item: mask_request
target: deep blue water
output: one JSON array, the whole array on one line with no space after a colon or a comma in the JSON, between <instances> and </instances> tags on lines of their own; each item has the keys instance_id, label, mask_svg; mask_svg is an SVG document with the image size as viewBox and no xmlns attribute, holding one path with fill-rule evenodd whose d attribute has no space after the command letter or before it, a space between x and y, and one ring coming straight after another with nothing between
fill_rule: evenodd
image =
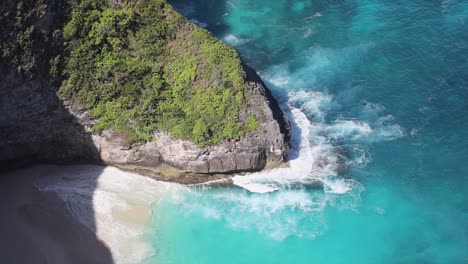
<instances>
[{"instance_id":1,"label":"deep blue water","mask_svg":"<svg viewBox=\"0 0 468 264\"><path fill-rule=\"evenodd\" d=\"M189 18L210 30L216 36L237 49L244 61L256 69L296 124L291 168L253 175L249 178L238 179L237 184L246 188L262 186L279 190L271 193L253 193L243 188L219 189L178 189L153 206L154 237L149 238L157 253L147 263L181 264L191 263L468 263L468 2L453 0L440 1L356 0L303 1L283 0L206 0L192 1L172 0L172 4ZM292 181L306 182L312 179L320 180L324 186L315 188L289 187Z\"/></svg>"}]
</instances>

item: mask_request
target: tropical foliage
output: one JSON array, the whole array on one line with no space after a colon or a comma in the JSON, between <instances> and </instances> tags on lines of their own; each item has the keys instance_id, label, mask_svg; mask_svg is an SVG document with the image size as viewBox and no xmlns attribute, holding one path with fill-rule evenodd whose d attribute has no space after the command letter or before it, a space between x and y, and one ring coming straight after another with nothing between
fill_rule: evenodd
<instances>
[{"instance_id":1,"label":"tropical foliage","mask_svg":"<svg viewBox=\"0 0 468 264\"><path fill-rule=\"evenodd\" d=\"M84 105L89 109L92 116L98 120L92 129L98 133L106 129L113 129L129 138L129 143L151 140L151 133L157 129L169 131L175 137L191 140L200 146L217 143L223 139L235 139L248 132L256 129L258 123L253 115L245 120L240 120L240 113L246 106L244 73L237 54L234 50L216 39L207 31L195 26L177 13L163 0L148 0L128 1L118 5L98 0L76 0L71 3L69 18L63 29L63 36L65 40L65 52L51 60L51 65L63 65L63 71L51 66L51 75L59 73L63 80L59 90L61 95Z\"/></svg>"}]
</instances>

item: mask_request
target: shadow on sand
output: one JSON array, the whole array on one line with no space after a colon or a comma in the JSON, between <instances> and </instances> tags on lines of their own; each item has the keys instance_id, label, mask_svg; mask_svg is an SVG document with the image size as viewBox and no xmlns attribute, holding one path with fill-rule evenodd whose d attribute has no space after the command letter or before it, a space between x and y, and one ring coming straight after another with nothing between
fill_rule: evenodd
<instances>
[{"instance_id":1,"label":"shadow on sand","mask_svg":"<svg viewBox=\"0 0 468 264\"><path fill-rule=\"evenodd\" d=\"M0 235L0 263L38 263L58 264L77 263L114 263L111 252L107 247L96 235L97 228L93 208L78 212L86 219L91 219L90 223L83 225L74 220L67 204L55 194L51 192L41 192L35 185L38 179L53 175L57 166L34 166L39 164L62 163L99 163L99 152L92 142L91 137L57 97L55 85L49 84L47 76L50 69L49 61L63 50L63 40L58 33L63 26L70 1L47 0L43 1L25 0L1 0L0 5L0 46L6 50L0 51ZM95 190L101 171L104 167L98 167L90 173L79 176L86 177L90 190ZM81 198L93 202L93 191L83 194Z\"/></svg>"},{"instance_id":2,"label":"shadow on sand","mask_svg":"<svg viewBox=\"0 0 468 264\"><path fill-rule=\"evenodd\" d=\"M14 81L20 78L2 76L0 83L0 172L0 235L0 263L46 263L50 264L85 263L113 263L111 251L96 235L95 213L91 205L88 210L78 212L83 219L90 219L86 225L80 224L72 217L69 205L52 192L40 192L35 184L39 178L54 176L58 166L34 166L38 164L93 163L99 163L99 153L92 141L91 137L63 105L57 96L54 88L45 81L38 78L28 81ZM89 191L95 189L103 167L96 166L91 172L81 175L86 178ZM93 191L91 191L76 198L93 204Z\"/></svg>"}]
</instances>

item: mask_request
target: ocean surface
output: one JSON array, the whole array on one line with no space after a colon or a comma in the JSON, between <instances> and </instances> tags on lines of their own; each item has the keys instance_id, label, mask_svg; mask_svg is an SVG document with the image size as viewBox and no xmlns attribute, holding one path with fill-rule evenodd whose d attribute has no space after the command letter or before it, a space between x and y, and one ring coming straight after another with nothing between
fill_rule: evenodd
<instances>
[{"instance_id":1,"label":"ocean surface","mask_svg":"<svg viewBox=\"0 0 468 264\"><path fill-rule=\"evenodd\" d=\"M195 188L159 183L148 189L140 206L150 206L151 213L145 224L145 230L133 234L146 249L124 260L123 245L116 246L121 263L167 264L352 263L468 263L468 1L447 0L443 1L427 0L402 1L396 0L302 0L204 0L194 1L172 0L172 4L187 17L236 49L244 60L255 69L270 88L293 123L293 134L290 167L233 178L237 187L223 189ZM129 179L134 195L151 184ZM105 200L126 188L127 182L100 200ZM108 175L121 173L109 169Z\"/></svg>"},{"instance_id":2,"label":"ocean surface","mask_svg":"<svg viewBox=\"0 0 468 264\"><path fill-rule=\"evenodd\" d=\"M256 174L245 178L235 178L240 188L224 189L195 189L182 191L153 205L153 219L155 256L145 263L183 264L238 263L468 263L468 1L327 0L294 1L290 0L206 0L192 1L172 0L172 4L187 17L237 49L243 59L256 70L274 93L295 124L294 139L291 168ZM255 191L278 190L271 193L253 193L241 187ZM309 186L316 178L322 182L322 186Z\"/></svg>"}]
</instances>

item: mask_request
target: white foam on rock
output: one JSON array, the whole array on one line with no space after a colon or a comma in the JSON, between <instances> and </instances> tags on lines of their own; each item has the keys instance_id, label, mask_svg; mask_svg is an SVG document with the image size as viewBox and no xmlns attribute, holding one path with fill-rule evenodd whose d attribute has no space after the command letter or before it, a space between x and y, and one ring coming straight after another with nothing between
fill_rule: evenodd
<instances>
[{"instance_id":1,"label":"white foam on rock","mask_svg":"<svg viewBox=\"0 0 468 264\"><path fill-rule=\"evenodd\" d=\"M253 173L246 176L236 176L232 178L234 184L253 192L268 190L273 191L277 190L281 187L297 182L305 182L309 176L308 173L312 171L314 155L312 148L320 148L319 145L312 146L309 141L310 123L305 115L299 110L294 108L291 109L291 113L298 127L294 128L292 132L292 136L291 140L293 147L291 155L297 156L297 158L290 161L290 167L286 168L279 168L264 172Z\"/></svg>"},{"instance_id":2,"label":"white foam on rock","mask_svg":"<svg viewBox=\"0 0 468 264\"><path fill-rule=\"evenodd\" d=\"M355 62L374 45L366 44L337 49L327 49L316 47L306 50L301 58L311 62L291 73L289 62L271 67L261 76L272 86L281 91L289 91L284 97L283 107L292 121L292 132L289 168L280 168L265 172L253 173L245 177L237 176L233 178L234 184L253 192L277 191L295 185L308 185L318 181L322 183L324 190L337 194L351 193L357 184L342 178L338 173L348 167L359 167L367 164L372 160L366 150L366 146L375 142L393 140L404 136L405 132L394 120L393 116L385 113L385 106L363 100L360 104L356 105L349 117L342 117L343 108L342 103L330 94L305 87L315 87L318 75L322 78L333 77L328 75L337 72L346 72L352 69Z\"/></svg>"},{"instance_id":3,"label":"white foam on rock","mask_svg":"<svg viewBox=\"0 0 468 264\"><path fill-rule=\"evenodd\" d=\"M287 113L292 123L291 149L289 167L249 174L245 176L237 176L233 177L234 184L255 193L261 193L272 192L299 186L314 186L321 185L326 193L345 194L361 189L360 184L355 181L342 178L338 173L347 167L359 167L367 164L372 160L363 146L378 141L384 141L396 139L405 134L398 124L394 124L392 115L381 115L385 109L381 105L364 102L360 109L359 116L363 116L367 122L356 119L345 119L341 118L328 120L328 115L338 104L331 95L317 91L298 90L289 92L287 104L283 108L288 109ZM279 76L269 82L278 85L286 85L290 82L288 78ZM345 142L345 146L337 146L335 142ZM340 153L340 150L349 153L349 155Z\"/></svg>"},{"instance_id":4,"label":"white foam on rock","mask_svg":"<svg viewBox=\"0 0 468 264\"><path fill-rule=\"evenodd\" d=\"M278 189L295 185L307 185L318 181L322 182L322 177L332 177L336 176L336 170L338 166L338 158L333 147L326 136L322 135L325 115L333 101L331 96L318 92L297 91L289 94L289 104L294 106L287 113L292 123L291 149L289 167L285 168L279 168L264 172L254 173L247 176L237 176L233 178L234 184L243 187L256 183L270 186L274 186ZM309 119L308 115L315 119L312 123Z\"/></svg>"},{"instance_id":5,"label":"white foam on rock","mask_svg":"<svg viewBox=\"0 0 468 264\"><path fill-rule=\"evenodd\" d=\"M291 108L291 117L294 119L291 142L292 148L290 156L289 167L283 168L277 168L272 170L254 173L244 176L237 176L233 177L233 183L252 192L261 193L271 192L298 186L317 185L325 185L325 188L333 189L335 185L334 181L341 181L336 172L339 166L339 159L334 148L330 143L326 137L320 135L319 123L313 124L302 111L296 108ZM340 182L341 184L335 193L345 193L352 190L352 186L345 182Z\"/></svg>"}]
</instances>

